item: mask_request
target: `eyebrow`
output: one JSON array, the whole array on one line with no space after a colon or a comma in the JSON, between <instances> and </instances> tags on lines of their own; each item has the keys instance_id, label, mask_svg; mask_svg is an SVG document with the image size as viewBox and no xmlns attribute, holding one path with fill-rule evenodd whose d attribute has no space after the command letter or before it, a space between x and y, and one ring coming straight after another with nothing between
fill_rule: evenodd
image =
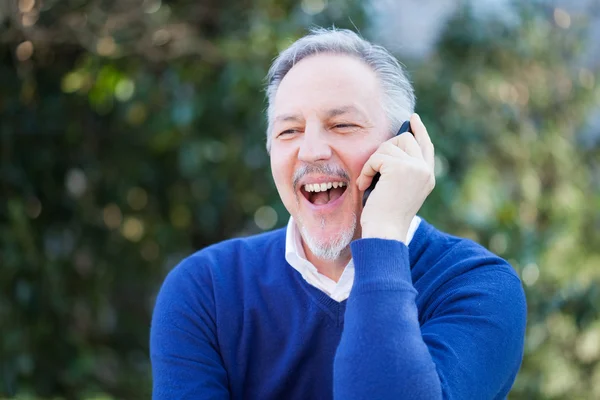
<instances>
[{"instance_id":1,"label":"eyebrow","mask_svg":"<svg viewBox=\"0 0 600 400\"><path fill-rule=\"evenodd\" d=\"M358 114L361 118L366 119L363 113L357 108L353 106L349 105L347 106L337 107L326 111L325 114L327 118L332 118L341 115L352 113ZM287 121L298 122L304 119L298 114L282 114L275 118L274 122L289 122Z\"/></svg>"},{"instance_id":2,"label":"eyebrow","mask_svg":"<svg viewBox=\"0 0 600 400\"><path fill-rule=\"evenodd\" d=\"M298 122L302 120L302 119L299 114L284 114L277 116L274 120L274 122L285 122L289 121Z\"/></svg>"},{"instance_id":3,"label":"eyebrow","mask_svg":"<svg viewBox=\"0 0 600 400\"><path fill-rule=\"evenodd\" d=\"M364 119L365 117L361 111L360 113L360 110L353 106L349 105L350 106L344 106L328 110L326 113L327 117L330 118L341 115L350 113L354 113L357 114Z\"/></svg>"}]
</instances>

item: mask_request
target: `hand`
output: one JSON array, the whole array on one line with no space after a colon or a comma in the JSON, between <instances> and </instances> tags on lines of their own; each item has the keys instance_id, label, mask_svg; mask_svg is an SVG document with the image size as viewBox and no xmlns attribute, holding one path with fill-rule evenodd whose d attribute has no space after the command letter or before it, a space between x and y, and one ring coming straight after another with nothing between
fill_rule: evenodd
<instances>
[{"instance_id":1,"label":"hand","mask_svg":"<svg viewBox=\"0 0 600 400\"><path fill-rule=\"evenodd\" d=\"M382 143L366 162L356 183L360 191L366 190L377 172L381 174L379 181L366 203L361 215L362 238L373 237L398 240L404 242L411 222L427 197L435 187L434 162L434 148L426 129L417 113L413 114L410 119L411 127L415 137L408 132L394 137Z\"/></svg>"}]
</instances>

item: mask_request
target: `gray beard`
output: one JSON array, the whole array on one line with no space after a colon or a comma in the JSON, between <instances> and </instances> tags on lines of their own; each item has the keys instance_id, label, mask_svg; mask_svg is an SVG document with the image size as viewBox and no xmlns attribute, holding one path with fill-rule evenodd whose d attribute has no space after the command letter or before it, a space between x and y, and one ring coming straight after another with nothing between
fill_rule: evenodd
<instances>
[{"instance_id":1,"label":"gray beard","mask_svg":"<svg viewBox=\"0 0 600 400\"><path fill-rule=\"evenodd\" d=\"M357 223L357 217L356 213L352 213L353 217L351 227L338 233L335 237L321 241L319 241L312 237L301 221L298 221L302 238L310 250L317 258L328 261L333 261L338 259L343 251L347 248L353 239ZM324 228L326 223L325 218L321 218L321 228Z\"/></svg>"},{"instance_id":2,"label":"gray beard","mask_svg":"<svg viewBox=\"0 0 600 400\"><path fill-rule=\"evenodd\" d=\"M357 215L353 212L353 220L350 228L340 232L333 238L329 238L320 242L313 238L305 228L303 221L298 220L299 229L304 242L315 256L320 259L328 261L333 261L339 258L343 251L348 247L354 236L357 224ZM350 179L348 175L345 171L338 167L325 164L316 163L304 165L294 173L293 182L293 187L297 188L299 180L308 173L320 173L340 177L346 181ZM324 229L327 221L322 216L321 221L321 228ZM296 191L296 202L299 207L300 201L299 194Z\"/></svg>"}]
</instances>

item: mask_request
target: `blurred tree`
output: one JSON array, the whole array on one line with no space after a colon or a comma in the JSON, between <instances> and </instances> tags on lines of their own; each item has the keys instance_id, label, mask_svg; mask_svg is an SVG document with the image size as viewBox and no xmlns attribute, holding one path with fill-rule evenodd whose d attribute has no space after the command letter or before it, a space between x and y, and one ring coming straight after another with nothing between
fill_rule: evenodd
<instances>
[{"instance_id":1,"label":"blurred tree","mask_svg":"<svg viewBox=\"0 0 600 400\"><path fill-rule=\"evenodd\" d=\"M600 110L600 91L597 82L598 72L580 66L586 46L585 20L541 3L528 2L516 5L518 19L509 23L492 20L475 20L466 7L450 22L434 56L415 67L416 90L419 97L418 106L437 146L439 182L421 214L448 230L472 238L509 260L519 273L525 285L529 308L529 321L524 363L511 395L513 399L600 398L600 172L600 132L587 125L589 115Z\"/></svg>"},{"instance_id":2,"label":"blurred tree","mask_svg":"<svg viewBox=\"0 0 600 400\"><path fill-rule=\"evenodd\" d=\"M0 395L62 396L75 399L106 393L117 398L149 398L148 328L155 294L169 268L194 250L227 237L253 233L283 223L284 213L271 180L265 148L263 79L273 56L312 24L345 27L363 23L362 10L356 2L306 0L300 3L285 1L242 2L134 0L85 2L20 0L0 3L0 122L1 164L0 243L1 247L0 310L2 333L0 341Z\"/></svg>"},{"instance_id":3,"label":"blurred tree","mask_svg":"<svg viewBox=\"0 0 600 400\"><path fill-rule=\"evenodd\" d=\"M360 2L310 0L246 2L132 0L83 2L19 0L0 4L0 282L0 395L88 398L104 394L118 398L149 398L148 329L154 296L168 270L191 251L231 236L250 234L286 224L287 215L273 186L265 147L262 81L273 56L312 25L362 28L366 23ZM519 8L519 18L510 24L475 19L465 7L449 25L432 57L410 65L418 96L418 108L433 136L438 155L438 185L421 214L449 232L471 237L511 261L525 282L530 309L525 361L512 398L600 398L600 271L598 134L584 136L586 116L599 106L598 72L579 67L577 60L585 49L583 21L533 2Z\"/></svg>"}]
</instances>

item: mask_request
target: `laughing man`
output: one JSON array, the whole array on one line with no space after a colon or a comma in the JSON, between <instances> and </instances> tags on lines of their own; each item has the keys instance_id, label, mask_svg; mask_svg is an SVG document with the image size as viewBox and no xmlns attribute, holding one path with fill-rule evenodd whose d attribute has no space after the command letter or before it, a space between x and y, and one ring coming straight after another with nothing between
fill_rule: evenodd
<instances>
[{"instance_id":1,"label":"laughing man","mask_svg":"<svg viewBox=\"0 0 600 400\"><path fill-rule=\"evenodd\" d=\"M434 149L425 126L414 111L414 91L399 62L383 48L367 42L351 31L319 29L297 41L279 55L268 72L268 124L267 141L273 177L282 201L291 216L286 228L251 237L228 240L194 253L169 273L159 293L153 316L150 345L155 399L504 399L512 386L522 359L526 314L525 299L520 280L508 263L474 242L443 233L416 214L434 187ZM380 180L363 207L363 193L378 172ZM413 132L394 136L404 120L409 120Z\"/></svg>"}]
</instances>

